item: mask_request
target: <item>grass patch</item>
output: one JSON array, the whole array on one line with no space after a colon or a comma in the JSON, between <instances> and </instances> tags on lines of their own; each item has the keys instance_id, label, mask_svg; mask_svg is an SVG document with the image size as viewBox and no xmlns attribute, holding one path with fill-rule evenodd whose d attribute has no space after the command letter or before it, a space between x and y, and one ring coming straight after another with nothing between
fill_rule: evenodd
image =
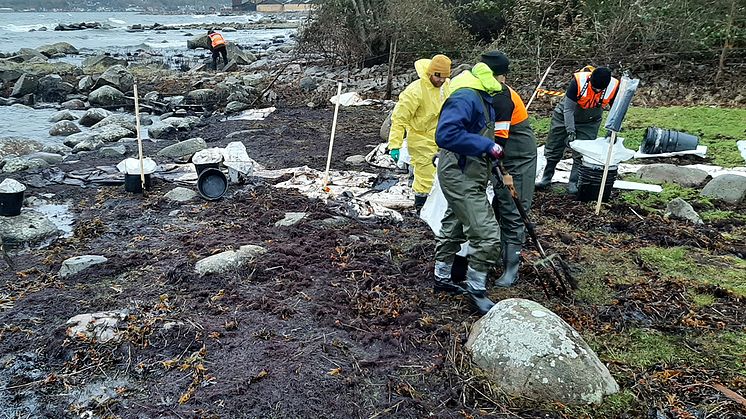
<instances>
[{"instance_id":1,"label":"grass patch","mask_svg":"<svg viewBox=\"0 0 746 419\"><path fill-rule=\"evenodd\" d=\"M710 306L714 304L716 300L715 296L709 293L702 293L691 291L689 295L693 304L698 308L702 308Z\"/></svg>"},{"instance_id":2,"label":"grass patch","mask_svg":"<svg viewBox=\"0 0 746 419\"><path fill-rule=\"evenodd\" d=\"M548 135L550 126L551 118L549 117L540 117L538 118L533 115L529 117L529 121L536 136L538 141L539 140L544 143Z\"/></svg>"},{"instance_id":3,"label":"grass patch","mask_svg":"<svg viewBox=\"0 0 746 419\"><path fill-rule=\"evenodd\" d=\"M715 208L710 199L701 195L698 190L691 188L687 188L674 184L666 183L662 185L663 190L659 193L654 193L643 191L634 191L624 192L620 194L621 199L628 204L649 210L665 209L668 203L675 198L681 198L693 205L705 208ZM639 182L640 178L634 181Z\"/></svg>"},{"instance_id":4,"label":"grass patch","mask_svg":"<svg viewBox=\"0 0 746 419\"><path fill-rule=\"evenodd\" d=\"M668 277L686 279L699 284L715 285L727 290L740 297L746 297L746 261L731 256L714 256L703 250L697 250L695 254L684 247L661 248L657 247L639 248L639 254L643 261L654 267L662 274Z\"/></svg>"},{"instance_id":5,"label":"grass patch","mask_svg":"<svg viewBox=\"0 0 746 419\"><path fill-rule=\"evenodd\" d=\"M614 335L607 335L591 338L589 342L593 349L607 360L622 363L635 368L646 369L661 364L670 364L680 360L689 359L693 353L678 343L675 337L665 335L655 330L631 329L627 333Z\"/></svg>"},{"instance_id":6,"label":"grass patch","mask_svg":"<svg viewBox=\"0 0 746 419\"><path fill-rule=\"evenodd\" d=\"M719 367L740 375L746 375L746 333L742 332L723 332L704 335L691 339L703 353L701 361L704 366L713 361Z\"/></svg>"},{"instance_id":7,"label":"grass patch","mask_svg":"<svg viewBox=\"0 0 746 419\"><path fill-rule=\"evenodd\" d=\"M575 275L579 283L579 288L574 295L581 301L586 303L603 305L612 303L614 296L613 285L620 284L628 285L640 282L642 280L634 273L639 272L632 255L621 253L617 251L611 251L590 246L583 246L580 253L583 259L579 266L583 269Z\"/></svg>"},{"instance_id":8,"label":"grass patch","mask_svg":"<svg viewBox=\"0 0 746 419\"><path fill-rule=\"evenodd\" d=\"M746 215L738 212L726 210L710 210L699 213L703 221L711 222L727 220L746 221Z\"/></svg>"}]
</instances>

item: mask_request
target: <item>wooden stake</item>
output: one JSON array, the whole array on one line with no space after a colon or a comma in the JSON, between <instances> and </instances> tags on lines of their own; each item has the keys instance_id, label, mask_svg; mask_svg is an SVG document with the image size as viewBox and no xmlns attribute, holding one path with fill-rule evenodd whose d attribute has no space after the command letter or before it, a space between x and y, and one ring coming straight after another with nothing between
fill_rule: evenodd
<instances>
[{"instance_id":1,"label":"wooden stake","mask_svg":"<svg viewBox=\"0 0 746 419\"><path fill-rule=\"evenodd\" d=\"M599 215L607 178L610 164L611 157L613 153L613 149L616 141L617 131L612 131L610 142L607 151L607 156L606 161L604 166L604 170L601 183L600 185L595 214Z\"/></svg>"},{"instance_id":2,"label":"wooden stake","mask_svg":"<svg viewBox=\"0 0 746 419\"><path fill-rule=\"evenodd\" d=\"M326 188L329 180L329 173L332 154L337 121L338 116L338 112L340 105L341 100L342 84L341 82L338 82L337 101L335 107L329 147L327 160L325 172L322 184L322 188Z\"/></svg>"},{"instance_id":3,"label":"wooden stake","mask_svg":"<svg viewBox=\"0 0 746 419\"><path fill-rule=\"evenodd\" d=\"M134 96L135 109L136 123L136 132L138 147L139 158L140 168L140 174L142 190L144 195L146 194L146 190L144 169L143 148L142 144L140 124L139 109L139 102L138 95L137 84L133 84Z\"/></svg>"},{"instance_id":4,"label":"wooden stake","mask_svg":"<svg viewBox=\"0 0 746 419\"><path fill-rule=\"evenodd\" d=\"M540 81L529 100L526 106L527 111L528 109L535 98L538 92L542 86L552 67L556 61L555 59L549 66L546 70Z\"/></svg>"}]
</instances>

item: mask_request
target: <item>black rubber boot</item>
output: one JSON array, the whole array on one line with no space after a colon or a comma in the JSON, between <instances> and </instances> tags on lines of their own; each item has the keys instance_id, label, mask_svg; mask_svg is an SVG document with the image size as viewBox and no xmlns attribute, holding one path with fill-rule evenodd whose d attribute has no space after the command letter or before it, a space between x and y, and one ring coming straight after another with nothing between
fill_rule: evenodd
<instances>
[{"instance_id":1,"label":"black rubber boot","mask_svg":"<svg viewBox=\"0 0 746 419\"><path fill-rule=\"evenodd\" d=\"M547 163L543 173L542 177L535 185L536 189L546 189L550 185L555 172L556 167L559 161L547 161Z\"/></svg>"},{"instance_id":2,"label":"black rubber boot","mask_svg":"<svg viewBox=\"0 0 746 419\"><path fill-rule=\"evenodd\" d=\"M414 207L416 212L419 213L422 208L427 200L428 196L427 194L422 194L416 193L414 199Z\"/></svg>"},{"instance_id":3,"label":"black rubber boot","mask_svg":"<svg viewBox=\"0 0 746 419\"><path fill-rule=\"evenodd\" d=\"M451 275L453 267L453 263L435 261L433 292L442 292L454 295L462 295L467 293L467 291L452 280Z\"/></svg>"},{"instance_id":4,"label":"black rubber boot","mask_svg":"<svg viewBox=\"0 0 746 419\"><path fill-rule=\"evenodd\" d=\"M578 161L574 161L569 177L569 181L567 187L567 191L569 194L576 195L578 192L578 188L579 170L580 164Z\"/></svg>"},{"instance_id":5,"label":"black rubber boot","mask_svg":"<svg viewBox=\"0 0 746 419\"><path fill-rule=\"evenodd\" d=\"M487 313L495 304L487 297L486 290L486 285L487 273L476 271L470 267L467 269L466 280L466 289L470 301L476 310L483 315Z\"/></svg>"},{"instance_id":6,"label":"black rubber boot","mask_svg":"<svg viewBox=\"0 0 746 419\"><path fill-rule=\"evenodd\" d=\"M503 263L503 272L499 279L495 283L496 286L505 288L510 287L518 281L521 258L521 252L522 246L514 244L505 244L503 247L502 257Z\"/></svg>"}]
</instances>

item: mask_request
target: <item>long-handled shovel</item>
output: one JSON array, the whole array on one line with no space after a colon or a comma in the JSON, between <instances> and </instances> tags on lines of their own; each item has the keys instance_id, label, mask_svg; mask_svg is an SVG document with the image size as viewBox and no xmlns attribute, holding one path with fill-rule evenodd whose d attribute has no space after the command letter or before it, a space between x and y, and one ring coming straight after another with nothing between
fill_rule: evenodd
<instances>
[{"instance_id":1,"label":"long-handled shovel","mask_svg":"<svg viewBox=\"0 0 746 419\"><path fill-rule=\"evenodd\" d=\"M133 84L134 94L135 111L136 123L136 134L138 146L138 151L140 167L140 174L141 184L143 196L147 196L144 169L143 149L140 126L139 103L137 84Z\"/></svg>"},{"instance_id":2,"label":"long-handled shovel","mask_svg":"<svg viewBox=\"0 0 746 419\"><path fill-rule=\"evenodd\" d=\"M537 274L542 280L541 284L547 298L551 298L550 287L555 295L563 296L569 294L569 288L573 289L577 289L577 281L570 273L569 267L557 253L547 254L543 247L539 241L535 229L535 225L530 219L521 202L517 192L513 184L512 179L502 163L501 161L493 169L494 173L497 177L508 189L529 235L533 241L542 258L532 264Z\"/></svg>"}]
</instances>

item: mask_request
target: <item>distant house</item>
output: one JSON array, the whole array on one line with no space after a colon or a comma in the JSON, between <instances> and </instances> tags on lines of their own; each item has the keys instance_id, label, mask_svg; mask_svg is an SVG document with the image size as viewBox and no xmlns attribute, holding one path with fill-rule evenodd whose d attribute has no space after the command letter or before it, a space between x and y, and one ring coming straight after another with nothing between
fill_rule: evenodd
<instances>
[{"instance_id":1,"label":"distant house","mask_svg":"<svg viewBox=\"0 0 746 419\"><path fill-rule=\"evenodd\" d=\"M259 0L232 0L232 9L238 11L256 11L256 7Z\"/></svg>"},{"instance_id":2,"label":"distant house","mask_svg":"<svg viewBox=\"0 0 746 419\"><path fill-rule=\"evenodd\" d=\"M264 0L256 4L256 11L266 13L300 12L310 12L316 5L316 0Z\"/></svg>"}]
</instances>

